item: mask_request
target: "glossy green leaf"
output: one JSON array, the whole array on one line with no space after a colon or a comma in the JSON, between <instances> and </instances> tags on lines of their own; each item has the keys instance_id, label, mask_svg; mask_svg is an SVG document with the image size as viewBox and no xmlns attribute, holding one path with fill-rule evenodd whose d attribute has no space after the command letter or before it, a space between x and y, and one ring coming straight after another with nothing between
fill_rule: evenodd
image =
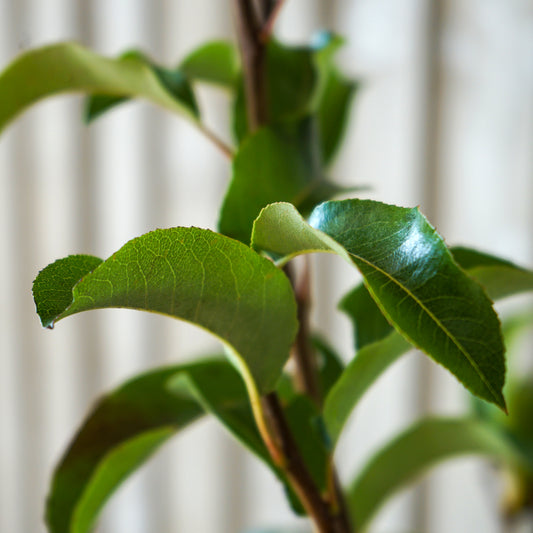
<instances>
[{"instance_id":1,"label":"glossy green leaf","mask_svg":"<svg viewBox=\"0 0 533 533\"><path fill-rule=\"evenodd\" d=\"M333 443L337 442L343 428L355 406L364 394L375 382L399 357L413 347L396 332L391 332L388 336L374 343L365 345L350 362L342 374L331 389L324 404L324 418L329 435Z\"/></svg>"},{"instance_id":2,"label":"glossy green leaf","mask_svg":"<svg viewBox=\"0 0 533 533\"><path fill-rule=\"evenodd\" d=\"M327 202L314 209L308 225L292 205L286 204L274 204L264 209L254 224L253 247L282 256L285 261L298 254L318 251L335 252L359 268L374 299L388 319L407 340L425 352L448 369L473 393L505 409L505 404L502 393L505 371L500 325L491 303L481 288L457 266L443 241L417 209L402 208L368 200L348 200L337 202Z\"/></svg>"},{"instance_id":3,"label":"glossy green leaf","mask_svg":"<svg viewBox=\"0 0 533 533\"><path fill-rule=\"evenodd\" d=\"M220 338L230 350L229 357L245 379L251 393L256 385L262 392L272 390L288 357L290 348L297 329L296 306L291 286L286 276L269 261L242 244L210 231L196 228L174 228L154 231L131 241L77 283L64 275L87 261L85 256L72 256L49 265L39 275L34 284L34 296L43 326L51 326L59 319L86 310L110 307L123 307L157 312L186 320L204 328ZM72 290L72 302L61 310L57 304L57 293L64 294Z\"/></svg>"},{"instance_id":4,"label":"glossy green leaf","mask_svg":"<svg viewBox=\"0 0 533 533\"><path fill-rule=\"evenodd\" d=\"M396 492L438 462L456 456L468 454L486 455L513 464L527 464L527 460L503 433L495 431L491 426L474 419L460 419L430 418L419 422L401 434L376 453L348 489L347 500L357 529L363 530L386 500Z\"/></svg>"},{"instance_id":5,"label":"glossy green leaf","mask_svg":"<svg viewBox=\"0 0 533 533\"><path fill-rule=\"evenodd\" d=\"M184 73L179 70L171 70L157 65L142 53L136 50L132 50L120 55L119 62L134 61L146 64L153 72L167 92L184 105L192 112L195 117L199 117L199 112L196 100L188 80ZM84 117L85 122L88 123L120 104L130 100L130 97L119 96L104 94L95 94L88 97L86 103Z\"/></svg>"},{"instance_id":6,"label":"glossy green leaf","mask_svg":"<svg viewBox=\"0 0 533 533\"><path fill-rule=\"evenodd\" d=\"M258 216L261 209L271 202L288 201L307 212L318 203L344 190L328 181L323 173L317 147L316 129L313 119L307 118L302 121L282 123L276 126L262 128L246 139L240 147L233 161L233 176L221 209L219 224L219 228L222 233L246 243L249 242L254 219Z\"/></svg>"},{"instance_id":7,"label":"glossy green leaf","mask_svg":"<svg viewBox=\"0 0 533 533\"><path fill-rule=\"evenodd\" d=\"M505 260L467 248L454 247L450 250L456 262L483 286L489 297L496 301L516 294L533 290L533 272L525 269ZM348 293L340 302L339 308L348 315L353 324L355 335L356 347L361 348L365 345L383 338L391 332L392 328L370 296L366 288L361 284Z\"/></svg>"},{"instance_id":8,"label":"glossy green leaf","mask_svg":"<svg viewBox=\"0 0 533 533\"><path fill-rule=\"evenodd\" d=\"M143 98L168 110L179 113L197 121L197 111L189 92L185 91L187 98L176 98L176 93L170 92L168 88L170 81L165 74L158 72L136 53L123 59L109 59L96 54L75 43L61 43L29 51L16 58L0 75L0 131L21 112L31 105L46 97L68 92L79 92L120 97L134 97Z\"/></svg>"},{"instance_id":9,"label":"glossy green leaf","mask_svg":"<svg viewBox=\"0 0 533 533\"><path fill-rule=\"evenodd\" d=\"M193 375L205 373L206 369L215 374L222 390L226 375L236 373L226 362L213 360L153 371L135 378L101 399L82 425L55 471L47 504L46 518L50 533L86 533L90 531L103 505L120 483L137 468L167 439L200 417L204 412L196 401L170 393L165 386L169 378L179 372L187 372ZM219 407L223 410L226 404L233 405L242 400L242 392L230 388L219 396Z\"/></svg>"},{"instance_id":10,"label":"glossy green leaf","mask_svg":"<svg viewBox=\"0 0 533 533\"><path fill-rule=\"evenodd\" d=\"M226 41L214 41L203 45L189 54L180 64L179 69L189 80L203 82L218 85L230 89L234 89L238 83L240 70L240 61L238 52L234 44Z\"/></svg>"}]
</instances>

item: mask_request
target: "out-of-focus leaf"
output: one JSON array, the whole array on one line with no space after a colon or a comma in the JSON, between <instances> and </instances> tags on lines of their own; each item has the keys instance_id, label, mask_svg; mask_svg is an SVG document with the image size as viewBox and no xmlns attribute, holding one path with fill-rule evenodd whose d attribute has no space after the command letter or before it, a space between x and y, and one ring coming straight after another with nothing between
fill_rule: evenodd
<instances>
[{"instance_id":1,"label":"out-of-focus leaf","mask_svg":"<svg viewBox=\"0 0 533 533\"><path fill-rule=\"evenodd\" d=\"M341 375L344 369L344 365L338 354L327 344L325 340L316 335L312 337L312 343L317 353L318 361L318 371L320 383L320 390L323 397L326 397L332 387L337 381Z\"/></svg>"},{"instance_id":2,"label":"out-of-focus leaf","mask_svg":"<svg viewBox=\"0 0 533 533\"><path fill-rule=\"evenodd\" d=\"M533 271L525 269L501 258L474 250L462 247L454 247L450 250L458 264L463 268L483 286L484 286L489 296L493 299L501 299L516 294L533 290Z\"/></svg>"},{"instance_id":3,"label":"out-of-focus leaf","mask_svg":"<svg viewBox=\"0 0 533 533\"><path fill-rule=\"evenodd\" d=\"M339 309L346 313L352 322L354 330L355 349L361 349L368 345L384 338L391 333L393 329L376 304L369 293L364 284L360 284L344 296L339 305Z\"/></svg>"},{"instance_id":4,"label":"out-of-focus leaf","mask_svg":"<svg viewBox=\"0 0 533 533\"><path fill-rule=\"evenodd\" d=\"M216 372L221 383L228 372L236 373L225 361L212 360L188 365L171 367L141 375L123 385L100 400L82 425L55 471L50 494L47 503L46 520L51 533L86 533L90 531L103 505L120 483L137 468L167 439L200 417L204 412L196 401L169 393L166 388L167 380L177 373L185 371L193 375L201 373L207 368L212 372ZM225 410L227 404L233 405L242 400L242 392L235 395L231 389L220 395L219 409Z\"/></svg>"},{"instance_id":5,"label":"out-of-focus leaf","mask_svg":"<svg viewBox=\"0 0 533 533\"><path fill-rule=\"evenodd\" d=\"M134 61L143 62L150 68L151 68L163 87L178 101L182 103L198 118L199 112L196 100L187 78L181 71L168 69L157 65L141 52L136 50L130 50L120 56L119 61ZM131 99L127 97L104 94L89 95L86 101L84 117L85 122L89 123L111 109Z\"/></svg>"},{"instance_id":6,"label":"out-of-focus leaf","mask_svg":"<svg viewBox=\"0 0 533 533\"><path fill-rule=\"evenodd\" d=\"M328 181L323 173L318 149L315 123L310 117L303 120L279 124L275 126L262 128L246 139L240 147L233 161L233 177L222 206L220 215L219 226L221 232L245 243L249 242L254 219L258 216L261 209L271 202L288 201L296 205L304 212L308 212L318 203L344 190Z\"/></svg>"},{"instance_id":7,"label":"out-of-focus leaf","mask_svg":"<svg viewBox=\"0 0 533 533\"><path fill-rule=\"evenodd\" d=\"M521 453L509 438L486 423L473 419L460 419L431 418L418 422L386 445L374 455L348 489L348 504L357 530L364 530L376 513L389 497L438 462L455 456L469 454L486 455L509 464L520 464L531 469L533 465Z\"/></svg>"},{"instance_id":8,"label":"out-of-focus leaf","mask_svg":"<svg viewBox=\"0 0 533 533\"><path fill-rule=\"evenodd\" d=\"M391 332L386 338L364 346L351 361L329 392L324 405L324 418L329 435L333 443L336 443L346 422L357 403L364 394L375 382L389 366L412 347L398 332Z\"/></svg>"},{"instance_id":9,"label":"out-of-focus leaf","mask_svg":"<svg viewBox=\"0 0 533 533\"><path fill-rule=\"evenodd\" d=\"M234 44L226 41L215 41L204 44L189 54L181 63L178 70L184 74L190 81L198 81L221 86L230 89L234 89L239 79L240 65L240 61L238 52Z\"/></svg>"},{"instance_id":10,"label":"out-of-focus leaf","mask_svg":"<svg viewBox=\"0 0 533 533\"><path fill-rule=\"evenodd\" d=\"M186 320L204 328L220 338L228 348L230 360L244 377L251 395L257 386L262 392L272 390L287 359L297 328L295 300L290 283L284 274L269 261L242 244L210 231L196 228L173 228L165 230L157 230L132 240L107 260L87 274L87 256L72 256L55 262L44 269L34 282L34 296L43 325L48 327L64 317L86 310L111 307L123 307L157 312ZM80 282L72 276L72 272L86 272ZM71 302L66 306L66 296L71 291Z\"/></svg>"},{"instance_id":11,"label":"out-of-focus leaf","mask_svg":"<svg viewBox=\"0 0 533 533\"><path fill-rule=\"evenodd\" d=\"M447 368L473 393L505 409L502 391L505 373L504 352L499 321L488 298L480 287L457 266L441 238L417 209L402 208L368 200L347 200L338 202L325 202L313 211L307 224L292 205L279 203L266 207L255 222L252 242L255 248L284 257L283 262L298 254L320 251L336 253L358 267L373 297L389 320L405 338Z\"/></svg>"},{"instance_id":12,"label":"out-of-focus leaf","mask_svg":"<svg viewBox=\"0 0 533 533\"><path fill-rule=\"evenodd\" d=\"M21 112L31 105L46 97L68 92L78 92L124 98L136 97L145 99L168 110L179 113L197 122L197 111L192 94L184 83L181 90L172 92L169 88L176 80L172 81L172 75L154 68L139 54L129 54L125 58L111 59L100 56L75 43L61 43L29 51L16 58L0 75L0 131Z\"/></svg>"}]
</instances>

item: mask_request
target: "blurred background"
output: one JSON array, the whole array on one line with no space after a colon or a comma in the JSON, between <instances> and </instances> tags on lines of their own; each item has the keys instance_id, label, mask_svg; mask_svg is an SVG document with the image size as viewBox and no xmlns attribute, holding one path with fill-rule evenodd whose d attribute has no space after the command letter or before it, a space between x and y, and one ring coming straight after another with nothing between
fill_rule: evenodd
<instances>
[{"instance_id":1,"label":"blurred background","mask_svg":"<svg viewBox=\"0 0 533 533\"><path fill-rule=\"evenodd\" d=\"M33 107L0 138L0 528L5 533L43 533L43 506L52 469L95 398L137 372L219 350L215 340L190 326L157 316L130 311L98 311L71 317L52 332L40 328L31 296L31 284L39 269L56 259L75 252L107 257L130 238L156 228L180 225L216 228L217 212L229 175L228 161L189 124L143 103L126 104L87 127L81 124L81 97L64 95ZM338 56L344 70L364 83L355 101L345 145L332 173L338 182L370 186L367 197L406 206L419 205L449 244L462 244L501 255L526 266L533 266L533 0L288 0L278 24L278 35L292 43L307 42L316 29L327 28L346 36L347 43ZM98 530L102 533L178 532L233 533L264 525L299 525L286 504L281 487L258 461L244 454L215 422L203 421L176 438L124 485L106 508ZM111 57L130 47L140 47L161 64L175 65L186 53L207 39L232 38L231 1L197 0L0 0L0 63L4 65L24 50L57 40L75 40ZM461 413L468 400L461 386L440 369L414 352L390 369L363 401L339 447L338 460L343 479L348 480L375 448L424 412ZM459 459L437 468L423 483L390 501L372 525L374 533L501 531L497 505L500 489L493 471L481 459ZM348 321L335 309L338 299L359 280L337 257L314 257L317 310L313 321L347 359L354 354ZM211 126L229 143L226 97L205 89L200 96ZM507 308L524 302L506 302Z\"/></svg>"}]
</instances>

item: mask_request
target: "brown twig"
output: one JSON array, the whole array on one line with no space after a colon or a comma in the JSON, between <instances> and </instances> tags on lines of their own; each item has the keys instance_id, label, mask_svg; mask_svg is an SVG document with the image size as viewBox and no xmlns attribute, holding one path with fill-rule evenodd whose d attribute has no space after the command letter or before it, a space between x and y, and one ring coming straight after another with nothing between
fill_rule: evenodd
<instances>
[{"instance_id":1,"label":"brown twig","mask_svg":"<svg viewBox=\"0 0 533 533\"><path fill-rule=\"evenodd\" d=\"M307 513L313 520L321 533L336 533L330 518L328 506L321 496L319 491L299 453L278 398L274 392L263 397L263 408L271 429L284 458L284 464L279 465L286 475Z\"/></svg>"},{"instance_id":2,"label":"brown twig","mask_svg":"<svg viewBox=\"0 0 533 533\"><path fill-rule=\"evenodd\" d=\"M278 0L275 3L271 2L272 6L268 15L263 21L262 28L260 33L259 38L262 43L267 43L271 36L273 32L274 25L283 6L286 0Z\"/></svg>"},{"instance_id":3,"label":"brown twig","mask_svg":"<svg viewBox=\"0 0 533 533\"><path fill-rule=\"evenodd\" d=\"M293 285L297 304L297 315L299 323L299 329L295 343L293 347L292 356L295 363L295 383L297 388L300 392L308 394L319 408L322 402L320 386L318 379L318 371L316 357L310 341L310 324L311 296L309 258L304 256L304 265L302 273L299 279L295 277L292 266L289 262L283 269Z\"/></svg>"},{"instance_id":4,"label":"brown twig","mask_svg":"<svg viewBox=\"0 0 533 533\"><path fill-rule=\"evenodd\" d=\"M245 93L249 127L252 132L266 123L268 115L268 105L266 96L265 47L259 38L262 26L251 0L234 0L237 26L237 31L243 66Z\"/></svg>"}]
</instances>

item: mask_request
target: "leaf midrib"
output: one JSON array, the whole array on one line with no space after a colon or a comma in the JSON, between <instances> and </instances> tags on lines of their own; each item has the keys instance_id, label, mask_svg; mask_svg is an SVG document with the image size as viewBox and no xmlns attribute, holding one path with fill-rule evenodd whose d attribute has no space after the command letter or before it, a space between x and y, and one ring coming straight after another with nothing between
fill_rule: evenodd
<instances>
[{"instance_id":1,"label":"leaf midrib","mask_svg":"<svg viewBox=\"0 0 533 533\"><path fill-rule=\"evenodd\" d=\"M357 254L348 251L349 255L359 260L378 271L389 279L394 283L418 304L420 307L430 318L445 334L466 358L492 395L498 404L499 402L499 398L477 364L466 350L455 338L450 332L440 321L423 303L419 298L393 276L373 263ZM402 330L402 333L404 333L414 345L418 345L408 334ZM390 314L384 309L383 309L386 314Z\"/></svg>"}]
</instances>

